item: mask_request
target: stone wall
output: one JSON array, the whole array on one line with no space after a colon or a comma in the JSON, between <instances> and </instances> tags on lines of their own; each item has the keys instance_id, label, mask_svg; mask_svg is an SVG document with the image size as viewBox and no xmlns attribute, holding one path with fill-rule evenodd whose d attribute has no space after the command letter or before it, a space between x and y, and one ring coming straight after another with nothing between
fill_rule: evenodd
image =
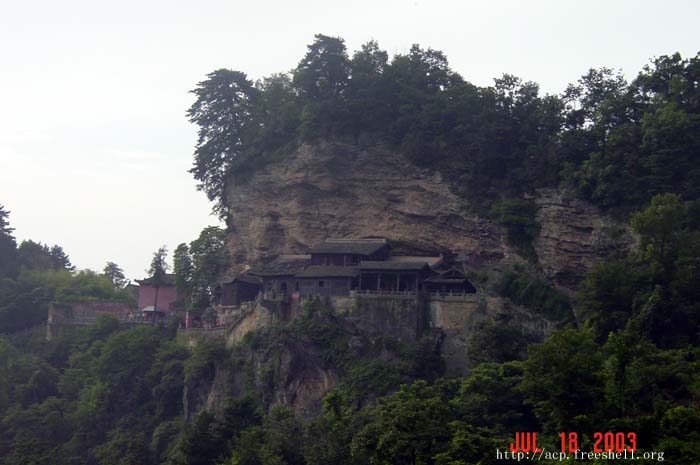
<instances>
[{"instance_id":1,"label":"stone wall","mask_svg":"<svg viewBox=\"0 0 700 465\"><path fill-rule=\"evenodd\" d=\"M267 301L259 301L254 305L246 306L242 311L238 319L229 326L226 336L226 345L230 347L241 342L247 333L263 327L270 326L275 319L275 310L277 306L275 302Z\"/></svg>"},{"instance_id":2,"label":"stone wall","mask_svg":"<svg viewBox=\"0 0 700 465\"><path fill-rule=\"evenodd\" d=\"M455 330L463 328L466 322L470 320L477 310L480 303L483 303L483 299L476 294L466 294L457 296L431 296L428 301L429 313L429 320L431 327L447 330Z\"/></svg>"},{"instance_id":3,"label":"stone wall","mask_svg":"<svg viewBox=\"0 0 700 465\"><path fill-rule=\"evenodd\" d=\"M337 297L332 299L333 308L362 331L374 336L388 336L403 340L410 341L418 339L426 325L426 317L423 305L414 293L389 293L385 294L373 293L353 292L350 297Z\"/></svg>"},{"instance_id":4,"label":"stone wall","mask_svg":"<svg viewBox=\"0 0 700 465\"><path fill-rule=\"evenodd\" d=\"M135 308L126 302L102 301L82 301L80 302L54 303L49 304L47 319L47 339L50 339L58 335L72 330L77 327L95 323L98 317L102 315L112 316L123 322L136 324L143 322L141 318L131 315Z\"/></svg>"}]
</instances>

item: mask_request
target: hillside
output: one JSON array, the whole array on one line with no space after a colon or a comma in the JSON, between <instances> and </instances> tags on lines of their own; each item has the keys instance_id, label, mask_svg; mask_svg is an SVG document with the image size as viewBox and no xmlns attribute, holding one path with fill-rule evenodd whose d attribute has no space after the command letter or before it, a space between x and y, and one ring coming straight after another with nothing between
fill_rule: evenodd
<instances>
[{"instance_id":1,"label":"hillside","mask_svg":"<svg viewBox=\"0 0 700 465\"><path fill-rule=\"evenodd\" d=\"M228 228L208 227L197 238L174 249L174 283L183 297L168 324L131 327L109 317L47 341L41 321L50 303L65 300L96 303L129 298L119 266L109 262L103 274L76 272L62 249L24 240L18 247L6 211L0 206L0 453L3 465L439 465L496 464L517 432L538 432L538 447L568 455L544 456L543 463L579 463L574 451L634 451L640 465L663 461L683 465L700 464L700 107L700 55L686 60L677 54L657 58L630 82L608 69L591 70L561 95L540 95L537 85L506 74L489 87L474 86L451 68L442 52L417 46L392 58L372 40L350 56L341 38L318 35L294 70L252 82L242 71L218 69L197 84L188 117L200 128L191 172ZM370 238L371 251L313 250L327 238ZM256 290L253 299L223 305L223 288L241 278ZM163 246L153 255L152 274L164 272L167 252ZM274 269L280 255L309 253ZM376 287L362 287L365 271L370 270ZM335 275L303 274L314 267ZM600 457L589 463L620 463ZM445 287L428 288L433 277Z\"/></svg>"},{"instance_id":2,"label":"hillside","mask_svg":"<svg viewBox=\"0 0 700 465\"><path fill-rule=\"evenodd\" d=\"M470 212L464 200L453 193L441 175L419 167L387 147L362 148L342 143L304 144L286 156L284 163L270 164L260 169L244 182L235 183L227 189L228 241L234 268L268 259L283 253L304 253L311 247L330 237L385 237L399 249L423 253L451 252L458 255L465 265L475 270L490 269L504 270L517 264L527 264L528 260L514 244L509 243L505 227L489 217ZM534 249L533 267L557 285L573 290L594 262L614 251L624 251L632 245L631 234L624 224L601 213L595 206L556 189L540 189L533 194L535 233L531 241Z\"/></svg>"}]
</instances>

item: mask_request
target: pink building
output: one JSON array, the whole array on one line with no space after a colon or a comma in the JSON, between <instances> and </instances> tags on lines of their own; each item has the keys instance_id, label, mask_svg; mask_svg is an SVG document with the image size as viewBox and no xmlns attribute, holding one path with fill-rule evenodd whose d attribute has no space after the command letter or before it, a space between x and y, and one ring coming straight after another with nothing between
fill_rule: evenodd
<instances>
[{"instance_id":1,"label":"pink building","mask_svg":"<svg viewBox=\"0 0 700 465\"><path fill-rule=\"evenodd\" d=\"M163 278L161 284L156 288L153 284L153 278L148 278L141 280L135 280L139 284L138 301L138 310L147 312L155 310L167 314L174 312L176 309L176 303L180 298L175 285L175 274L166 274ZM157 303L156 300L156 293L157 295Z\"/></svg>"}]
</instances>

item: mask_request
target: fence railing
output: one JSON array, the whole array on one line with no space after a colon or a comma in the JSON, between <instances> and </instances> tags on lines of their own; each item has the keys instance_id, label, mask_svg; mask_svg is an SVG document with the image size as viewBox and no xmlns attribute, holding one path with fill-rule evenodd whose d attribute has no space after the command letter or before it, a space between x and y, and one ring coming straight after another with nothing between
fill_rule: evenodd
<instances>
[{"instance_id":1,"label":"fence railing","mask_svg":"<svg viewBox=\"0 0 700 465\"><path fill-rule=\"evenodd\" d=\"M425 294L430 300L472 300L477 298L477 293L467 293L435 292Z\"/></svg>"},{"instance_id":2,"label":"fence railing","mask_svg":"<svg viewBox=\"0 0 700 465\"><path fill-rule=\"evenodd\" d=\"M350 290L350 296L385 296L408 297L415 297L419 294L415 291L403 291L381 290Z\"/></svg>"},{"instance_id":3,"label":"fence railing","mask_svg":"<svg viewBox=\"0 0 700 465\"><path fill-rule=\"evenodd\" d=\"M115 319L121 323L132 324L152 324L154 321L152 317L148 316L140 316L110 315L104 314L106 315L86 316L78 316L67 318L51 318L46 322L51 325L87 325L96 323L101 316L104 316ZM156 323L161 323L167 321L168 317L160 317L155 320Z\"/></svg>"}]
</instances>

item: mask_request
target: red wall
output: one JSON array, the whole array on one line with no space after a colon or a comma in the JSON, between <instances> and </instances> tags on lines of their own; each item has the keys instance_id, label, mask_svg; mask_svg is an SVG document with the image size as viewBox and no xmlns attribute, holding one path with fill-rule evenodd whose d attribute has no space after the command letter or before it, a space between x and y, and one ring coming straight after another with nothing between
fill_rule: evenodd
<instances>
[{"instance_id":1,"label":"red wall","mask_svg":"<svg viewBox=\"0 0 700 465\"><path fill-rule=\"evenodd\" d=\"M171 304L178 300L177 287L164 285L159 287L158 292L158 300L157 305L158 309L163 311L168 312ZM146 307L154 305L155 301L156 287L145 285L141 285L139 288L138 309L141 310Z\"/></svg>"}]
</instances>

